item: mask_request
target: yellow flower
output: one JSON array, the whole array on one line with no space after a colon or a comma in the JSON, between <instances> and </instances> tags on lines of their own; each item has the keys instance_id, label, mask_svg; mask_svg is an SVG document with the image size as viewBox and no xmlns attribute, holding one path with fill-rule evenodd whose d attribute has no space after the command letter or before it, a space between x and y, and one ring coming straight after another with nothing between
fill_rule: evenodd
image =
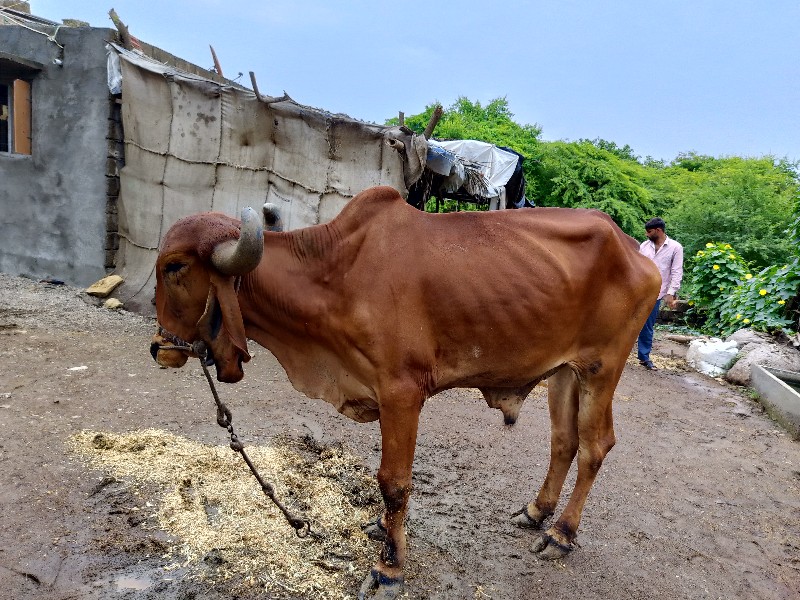
<instances>
[{"instance_id":1,"label":"yellow flower","mask_svg":"<svg viewBox=\"0 0 800 600\"><path fill-rule=\"evenodd\" d=\"M785 300L779 300L778 303L779 305L783 305L785 304Z\"/></svg>"},{"instance_id":2,"label":"yellow flower","mask_svg":"<svg viewBox=\"0 0 800 600\"><path fill-rule=\"evenodd\" d=\"M759 292L760 295L763 296L767 294L767 290L762 288Z\"/></svg>"},{"instance_id":3,"label":"yellow flower","mask_svg":"<svg viewBox=\"0 0 800 600\"><path fill-rule=\"evenodd\" d=\"M730 249L732 248L730 244L727 244L723 247L726 249Z\"/></svg>"},{"instance_id":4,"label":"yellow flower","mask_svg":"<svg viewBox=\"0 0 800 600\"><path fill-rule=\"evenodd\" d=\"M736 314L735 319L738 320L742 318L742 314Z\"/></svg>"},{"instance_id":5,"label":"yellow flower","mask_svg":"<svg viewBox=\"0 0 800 600\"><path fill-rule=\"evenodd\" d=\"M712 268L714 269L712 270L719 270L720 268L721 267L717 264L714 264Z\"/></svg>"},{"instance_id":6,"label":"yellow flower","mask_svg":"<svg viewBox=\"0 0 800 600\"><path fill-rule=\"evenodd\" d=\"M733 260L736 258L734 254L730 254L729 257L732 261Z\"/></svg>"},{"instance_id":7,"label":"yellow flower","mask_svg":"<svg viewBox=\"0 0 800 600\"><path fill-rule=\"evenodd\" d=\"M751 322L750 319L745 318L743 321L744 324L749 324Z\"/></svg>"},{"instance_id":8,"label":"yellow flower","mask_svg":"<svg viewBox=\"0 0 800 600\"><path fill-rule=\"evenodd\" d=\"M713 247L713 243L709 242L706 244L706 248L711 248Z\"/></svg>"},{"instance_id":9,"label":"yellow flower","mask_svg":"<svg viewBox=\"0 0 800 600\"><path fill-rule=\"evenodd\" d=\"M748 280L752 279L753 277L753 275L749 273L748 272L745 276L745 279Z\"/></svg>"},{"instance_id":10,"label":"yellow flower","mask_svg":"<svg viewBox=\"0 0 800 600\"><path fill-rule=\"evenodd\" d=\"M705 252L701 250L699 250L696 255L701 257L705 255Z\"/></svg>"},{"instance_id":11,"label":"yellow flower","mask_svg":"<svg viewBox=\"0 0 800 600\"><path fill-rule=\"evenodd\" d=\"M690 306L694 306L695 302L694 304L694 301L689 301L688 304Z\"/></svg>"}]
</instances>

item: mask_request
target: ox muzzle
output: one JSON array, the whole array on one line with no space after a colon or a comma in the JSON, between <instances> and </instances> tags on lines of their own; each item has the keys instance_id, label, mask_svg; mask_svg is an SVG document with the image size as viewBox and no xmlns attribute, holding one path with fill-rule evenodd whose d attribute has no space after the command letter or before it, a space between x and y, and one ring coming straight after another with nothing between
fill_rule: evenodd
<instances>
[{"instance_id":1,"label":"ox muzzle","mask_svg":"<svg viewBox=\"0 0 800 600\"><path fill-rule=\"evenodd\" d=\"M179 336L170 332L159 323L157 333L153 338L150 347L150 352L156 362L163 367L180 368L186 363L189 357L205 356L204 365L210 366L215 364L214 354L211 344L200 339L190 343ZM222 327L223 320L220 306L211 290L206 303L205 311L197 323L197 330L206 333L210 341L216 339ZM204 352L200 352L197 344L203 344Z\"/></svg>"},{"instance_id":2,"label":"ox muzzle","mask_svg":"<svg viewBox=\"0 0 800 600\"><path fill-rule=\"evenodd\" d=\"M213 352L210 346L201 341L197 341L191 344L176 335L169 332L159 324L157 334L153 336L150 348L150 353L154 360L162 367L180 368L186 363L189 357L205 356L204 363L208 367L215 363ZM202 349L198 344L202 344Z\"/></svg>"}]
</instances>

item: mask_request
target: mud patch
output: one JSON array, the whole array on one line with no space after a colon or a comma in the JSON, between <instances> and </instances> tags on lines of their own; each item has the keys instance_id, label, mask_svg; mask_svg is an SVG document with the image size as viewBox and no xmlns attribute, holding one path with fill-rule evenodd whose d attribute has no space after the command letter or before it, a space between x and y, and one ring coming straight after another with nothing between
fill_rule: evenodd
<instances>
[{"instance_id":1,"label":"mud patch","mask_svg":"<svg viewBox=\"0 0 800 600\"><path fill-rule=\"evenodd\" d=\"M587 600L667 598L679 600L779 600L800 598L800 446L767 417L744 390L689 370L663 368L660 359L680 361L686 345L658 338L652 352L660 371L647 371L634 360L625 369L615 395L614 418L617 443L602 466L583 513L578 547L565 561L539 561L530 549L537 533L512 526L508 516L534 498L547 472L550 430L545 388L533 390L513 428L474 390L448 390L428 400L422 413L414 462L414 485L407 522L409 549L404 597L410 600L459 600L490 597L494 600L550 600L567 596ZM161 529L161 500L169 491L193 504L204 491L197 474L186 473L169 484L138 483L103 466L92 472L75 452L65 452L65 440L86 429L100 435L95 452L107 454L118 447L112 434L154 428L212 445L224 443L205 378L197 363L180 370L159 369L147 350L156 322L121 311L107 311L84 301L81 289L48 286L0 274L0 321L17 325L6 334L0 329L0 598L29 600L304 600L320 596L288 590L233 573L222 543L192 562L181 553L186 541ZM381 462L380 423L354 424L326 403L296 393L275 357L251 343L245 380L222 388L247 447L276 446L275 433L284 433L301 459L296 473L327 471L355 512L362 499L369 513L371 496L358 486L360 463L354 465L353 481L317 464L340 447L357 454L373 475ZM356 575L341 598L354 598L380 547L375 543L366 561L357 555L352 561L318 553L310 557L336 569L351 561ZM220 528L227 513L209 502L195 516ZM241 464L236 478L252 486L252 498L268 503ZM574 468L568 475L557 512L564 508L576 479ZM128 459L138 461L153 448L129 445ZM299 514L303 501L285 496L281 486L278 494ZM318 543L296 540L284 521L278 528L303 547ZM318 522L316 500L305 515ZM733 407L751 408L748 419L734 412ZM233 463L241 459L223 445Z\"/></svg>"}]
</instances>

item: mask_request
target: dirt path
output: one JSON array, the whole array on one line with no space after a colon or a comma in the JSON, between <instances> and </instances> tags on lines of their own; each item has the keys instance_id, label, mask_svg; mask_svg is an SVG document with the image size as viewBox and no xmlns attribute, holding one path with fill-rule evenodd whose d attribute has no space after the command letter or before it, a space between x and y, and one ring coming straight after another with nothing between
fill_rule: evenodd
<instances>
[{"instance_id":1,"label":"dirt path","mask_svg":"<svg viewBox=\"0 0 800 600\"><path fill-rule=\"evenodd\" d=\"M411 551L405 598L509 599L534 598L696 598L787 599L800 597L800 446L764 415L744 391L682 368L682 348L658 341L655 349L662 369L654 374L629 363L615 397L616 448L608 456L588 501L579 533L579 548L563 561L541 562L529 551L534 534L511 527L508 516L528 501L544 478L548 456L548 417L542 388L529 399L515 428L504 428L500 412L489 409L473 390L450 391L431 399L423 412L415 465L415 489L409 521ZM235 588L235 582L204 583L184 570L164 571L166 552L176 542L147 518L156 496L91 469L65 448L68 437L84 429L120 433L156 427L205 444L225 445L225 433L215 423L210 397L197 366L178 371L158 369L147 352L153 321L125 313L114 313L88 305L77 291L0 274L0 599L100 599L285 598L293 595ZM271 354L257 347L243 383L222 388L235 415L240 436L248 444L267 444L276 433L311 437L323 444L342 443L374 470L381 449L377 426L352 423L321 401L309 400L293 390Z\"/></svg>"}]
</instances>

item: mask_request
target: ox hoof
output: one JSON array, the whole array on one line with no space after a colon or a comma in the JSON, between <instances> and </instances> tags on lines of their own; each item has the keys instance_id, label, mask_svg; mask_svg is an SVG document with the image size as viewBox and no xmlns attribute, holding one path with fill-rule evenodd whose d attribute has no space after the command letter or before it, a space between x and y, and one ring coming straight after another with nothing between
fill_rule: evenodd
<instances>
[{"instance_id":1,"label":"ox hoof","mask_svg":"<svg viewBox=\"0 0 800 600\"><path fill-rule=\"evenodd\" d=\"M382 522L380 515L375 521L363 524L361 526L362 531L373 541L385 541L387 536L387 531Z\"/></svg>"},{"instance_id":2,"label":"ox hoof","mask_svg":"<svg viewBox=\"0 0 800 600\"><path fill-rule=\"evenodd\" d=\"M570 544L563 544L547 533L543 533L533 545L531 549L540 558L546 560L556 560L564 557L571 552L572 548Z\"/></svg>"},{"instance_id":3,"label":"ox hoof","mask_svg":"<svg viewBox=\"0 0 800 600\"><path fill-rule=\"evenodd\" d=\"M365 579L361 586L358 596L358 600L365 600L369 598L376 600L391 600L397 598L403 589L404 583L404 579L402 576L395 578L388 577L375 569L372 569ZM370 596L369 594L374 591Z\"/></svg>"},{"instance_id":4,"label":"ox hoof","mask_svg":"<svg viewBox=\"0 0 800 600\"><path fill-rule=\"evenodd\" d=\"M546 519L547 515L542 514L537 518L530 514L526 505L523 509L512 515L511 522L518 527L530 529L540 529L543 522Z\"/></svg>"}]
</instances>

